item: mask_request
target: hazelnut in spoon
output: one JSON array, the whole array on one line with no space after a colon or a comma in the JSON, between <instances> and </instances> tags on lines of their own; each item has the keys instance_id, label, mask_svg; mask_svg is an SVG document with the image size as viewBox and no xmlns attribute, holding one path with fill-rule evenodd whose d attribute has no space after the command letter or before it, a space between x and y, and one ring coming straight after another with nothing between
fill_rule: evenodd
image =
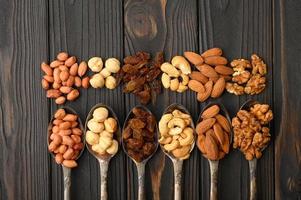
<instances>
[{"instance_id":1,"label":"hazelnut in spoon","mask_svg":"<svg viewBox=\"0 0 301 200\"><path fill-rule=\"evenodd\" d=\"M85 142L83 132L83 126L81 121L79 117L76 112L72 109L68 107L62 107L57 110L50 120L48 127L48 135L47 139L48 145L48 149L53 157L54 157L57 164L61 164L63 169L64 183L64 200L70 200L71 175L71 169L77 167L77 160L81 155L84 149L84 144Z\"/></svg>"},{"instance_id":2,"label":"hazelnut in spoon","mask_svg":"<svg viewBox=\"0 0 301 200\"><path fill-rule=\"evenodd\" d=\"M119 146L120 128L117 116L114 112L109 106L102 104L96 104L90 111L87 117L85 125L86 140L86 144L89 151L98 161L99 163L101 178L101 193L100 195L102 200L108 200L107 187L107 174L109 163L111 159L118 151Z\"/></svg>"}]
</instances>

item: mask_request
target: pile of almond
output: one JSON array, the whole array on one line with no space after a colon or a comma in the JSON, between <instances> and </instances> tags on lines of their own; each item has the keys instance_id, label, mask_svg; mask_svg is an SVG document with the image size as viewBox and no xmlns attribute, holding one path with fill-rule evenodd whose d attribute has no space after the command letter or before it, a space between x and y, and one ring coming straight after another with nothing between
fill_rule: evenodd
<instances>
[{"instance_id":1,"label":"pile of almond","mask_svg":"<svg viewBox=\"0 0 301 200\"><path fill-rule=\"evenodd\" d=\"M234 71L231 67L226 66L228 62L226 58L222 56L222 50L219 48L211 48L200 55L196 53L192 52L185 52L184 55L197 69L199 71L193 71L190 75L190 80L188 84L189 88L197 93L197 101L203 102L211 96L213 98L218 98L223 92L225 88L226 81L231 80L231 76Z\"/></svg>"},{"instance_id":2,"label":"pile of almond","mask_svg":"<svg viewBox=\"0 0 301 200\"><path fill-rule=\"evenodd\" d=\"M42 70L45 74L42 80L42 86L47 92L47 98L54 98L56 104L64 104L66 100L72 101L76 99L79 95L78 87L89 88L89 77L84 77L87 70L87 65L84 61L78 64L75 56L70 56L65 52L61 52L57 55L57 59L53 61L48 65L48 64L44 62L40 65Z\"/></svg>"},{"instance_id":3,"label":"pile of almond","mask_svg":"<svg viewBox=\"0 0 301 200\"><path fill-rule=\"evenodd\" d=\"M220 114L220 107L217 105L213 105L205 110L201 115L201 121L197 124L196 129L196 133L198 134L197 145L199 149L205 157L211 160L218 160L222 159L225 155L229 153L230 143L230 135L231 127L226 117Z\"/></svg>"},{"instance_id":4,"label":"pile of almond","mask_svg":"<svg viewBox=\"0 0 301 200\"><path fill-rule=\"evenodd\" d=\"M55 160L57 164L62 164L66 167L73 168L77 166L76 160L84 146L81 136L82 136L82 131L79 125L78 116L74 114L67 113L63 108L57 110L54 116L54 120L52 121L52 125L49 130L50 131L49 144L48 149L55 154Z\"/></svg>"}]
</instances>

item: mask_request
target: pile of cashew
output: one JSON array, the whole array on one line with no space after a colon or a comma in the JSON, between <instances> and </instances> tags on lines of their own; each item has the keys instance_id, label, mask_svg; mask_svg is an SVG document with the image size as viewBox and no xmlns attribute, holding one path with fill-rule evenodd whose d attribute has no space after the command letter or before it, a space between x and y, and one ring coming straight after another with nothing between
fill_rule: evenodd
<instances>
[{"instance_id":1,"label":"pile of cashew","mask_svg":"<svg viewBox=\"0 0 301 200\"><path fill-rule=\"evenodd\" d=\"M103 62L101 58L99 57L93 57L89 59L88 63L89 69L90 67L91 71L96 72L91 78L90 81L90 85L94 88L101 88L105 86L105 87L109 89L113 89L117 87L117 81L115 77L111 74L117 73L120 69L120 63L118 59L114 58L108 58L105 62L105 66L103 69Z\"/></svg>"},{"instance_id":2,"label":"pile of cashew","mask_svg":"<svg viewBox=\"0 0 301 200\"><path fill-rule=\"evenodd\" d=\"M118 127L117 121L113 118L109 117L109 113L107 109L103 107L98 107L100 108L95 109L93 113L93 118L88 121L87 126L89 130L86 133L86 142L92 146L92 150L99 154L99 155L103 155L107 154L114 155L118 150L118 144L117 140L113 139L114 137L114 133L117 131Z\"/></svg>"},{"instance_id":3,"label":"pile of cashew","mask_svg":"<svg viewBox=\"0 0 301 200\"><path fill-rule=\"evenodd\" d=\"M159 142L167 152L171 152L173 156L179 159L183 160L189 158L192 145L195 141L193 128L191 126L192 120L189 114L186 114L176 109L171 113L164 114L159 122L159 128L160 136Z\"/></svg>"},{"instance_id":4,"label":"pile of cashew","mask_svg":"<svg viewBox=\"0 0 301 200\"><path fill-rule=\"evenodd\" d=\"M179 93L183 92L188 89L189 76L188 76L191 72L191 68L189 62L182 56L175 56L171 61L171 63L167 62L163 63L161 66L161 70L163 73L161 79L163 85L166 89L170 88L170 90L179 92Z\"/></svg>"}]
</instances>

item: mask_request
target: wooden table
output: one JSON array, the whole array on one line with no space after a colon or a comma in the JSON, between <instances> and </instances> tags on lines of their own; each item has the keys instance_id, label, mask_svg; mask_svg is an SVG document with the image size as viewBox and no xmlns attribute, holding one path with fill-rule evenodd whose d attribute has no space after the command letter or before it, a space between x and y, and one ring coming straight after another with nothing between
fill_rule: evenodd
<instances>
[{"instance_id":1,"label":"wooden table","mask_svg":"<svg viewBox=\"0 0 301 200\"><path fill-rule=\"evenodd\" d=\"M0 200L25 200L62 199L63 184L61 168L54 163L46 148L46 134L47 124L53 112L58 108L54 103L46 98L40 84L42 74L39 67L42 60L51 60L60 50L65 50L82 60L97 55L105 58L112 57L122 58L139 50L151 52L164 51L166 60L187 50L200 52L215 46L221 47L229 59L240 57L248 57L255 51L268 63L268 88L258 96L243 96L239 97L225 93L220 100L229 109L231 116L235 114L242 103L250 98L271 104L275 115L272 125L272 141L258 164L258 199L301 199L301 114L301 69L301 2L296 0L178 0L168 1L151 0L147 1L129 0L124 1L118 0L29 0L25 1L13 0L0 0L0 189ZM233 150L220 164L218 190L219 199L248 199L249 185L248 164L243 155L237 150ZM81 97L74 102L66 104L76 110L84 121L88 112L93 105L100 102L110 105L117 112L121 123L132 107L139 103L134 96L122 94L122 87L113 91L89 89L81 91ZM111 163L109 171L108 186L109 199L137 199L137 172L133 163L121 150ZM171 161L159 150L146 167L146 185L147 199L173 199L173 177ZM184 163L182 199L208 199L210 182L208 163L195 148L191 158ZM100 185L98 163L86 150L79 161L79 167L72 171L72 199L86 200L99 198ZM159 120L165 107L174 102L181 103L187 107L195 120L206 103L197 103L194 93L188 92L181 94L165 91L159 97L156 104L148 106Z\"/></svg>"}]
</instances>

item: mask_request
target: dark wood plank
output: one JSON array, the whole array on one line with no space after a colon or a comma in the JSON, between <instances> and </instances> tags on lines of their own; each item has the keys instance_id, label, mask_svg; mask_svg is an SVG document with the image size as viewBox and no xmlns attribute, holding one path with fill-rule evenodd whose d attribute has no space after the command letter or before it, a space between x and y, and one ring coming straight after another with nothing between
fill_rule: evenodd
<instances>
[{"instance_id":1,"label":"dark wood plank","mask_svg":"<svg viewBox=\"0 0 301 200\"><path fill-rule=\"evenodd\" d=\"M40 80L41 76L40 67L40 61L47 59L48 48L47 37L48 28L47 23L47 2L43 0L31 1L10 1L0 0L0 72L0 148L0 199L29 199L49 199L49 190L48 183L49 179L48 154L46 147L46 134L48 117L46 95L41 89Z\"/></svg>"},{"instance_id":2,"label":"dark wood plank","mask_svg":"<svg viewBox=\"0 0 301 200\"><path fill-rule=\"evenodd\" d=\"M170 60L173 55L181 54L186 50L198 50L197 21L197 5L196 1L145 1L127 0L124 5L125 31L125 55L129 55L141 50L149 52L153 54L158 51L164 51L166 60ZM146 170L147 174L146 179L146 189L147 199L173 199L173 169L171 161L165 157L160 149L150 161ZM165 108L170 104L176 102L180 103L187 107L191 112L196 120L198 107L193 92L187 92L183 94L178 94L165 90L159 97L155 105L147 105L159 120ZM183 172L183 191L182 195L183 199L198 199L198 188L199 180L193 177L198 177L199 170L197 152L194 152L190 159L185 162ZM128 199L137 199L137 176L135 167L132 161L128 160ZM139 103L135 97L131 95L126 95L126 105L127 111Z\"/></svg>"},{"instance_id":3,"label":"dark wood plank","mask_svg":"<svg viewBox=\"0 0 301 200\"><path fill-rule=\"evenodd\" d=\"M301 126L301 118L300 114L301 110L301 92L300 88L301 78L300 80L301 73L300 66L301 62L300 58L301 24L300 25L301 17L301 1L291 1L277 0L275 3L275 13L275 32L274 47L275 55L274 60L277 71L275 71L274 85L275 111L277 113L275 117L275 129L277 136L275 143L275 199L301 199L301 136L300 132Z\"/></svg>"},{"instance_id":4,"label":"dark wood plank","mask_svg":"<svg viewBox=\"0 0 301 200\"><path fill-rule=\"evenodd\" d=\"M102 0L86 1L72 1L56 0L49 2L49 6L50 46L50 57L52 60L58 52L64 50L69 52L69 54L77 56L81 60L87 60L93 56L99 56L105 59L111 57L123 58L123 8L122 1L117 0L111 1ZM72 182L71 195L72 199L100 199L100 177L98 163L94 157L85 151L79 161L79 167L72 171ZM112 107L118 115L120 122L123 123L125 113L124 102L121 87L113 91L105 89L95 89L81 90L81 97L74 102L66 104L72 107L80 114L82 120L85 121L85 118L90 109L97 103L104 103ZM108 194L110 199L125 199L126 185L124 154L120 151L118 155L111 160L108 176ZM62 192L63 188L62 181L62 173L61 168L51 161L51 175L52 179L51 190L51 199L63 199ZM51 105L51 114L58 107L53 103Z\"/></svg>"},{"instance_id":5,"label":"dark wood plank","mask_svg":"<svg viewBox=\"0 0 301 200\"><path fill-rule=\"evenodd\" d=\"M223 95L219 101L223 102L232 117L233 117L244 101L251 98L271 104L273 96L272 89L273 78L272 45L272 25L273 21L272 14L272 0L256 0L252 1L242 0L216 0L212 1L202 0L199 3L199 43L201 52L209 48L217 46L222 48L226 57L230 59L239 58L250 58L251 54L255 52L262 56L268 66L268 85L264 92L257 96L247 96L237 97L228 93ZM220 162L218 192L219 199L248 199L249 187L248 179L249 173L248 163L239 151L235 150ZM258 177L257 179L258 199L274 199L274 192L273 175L274 171L273 160L273 142L265 151L264 155L259 162L257 171ZM200 167L201 169L200 177L202 184L200 190L202 199L209 199L209 167L207 161L202 158Z\"/></svg>"}]
</instances>

